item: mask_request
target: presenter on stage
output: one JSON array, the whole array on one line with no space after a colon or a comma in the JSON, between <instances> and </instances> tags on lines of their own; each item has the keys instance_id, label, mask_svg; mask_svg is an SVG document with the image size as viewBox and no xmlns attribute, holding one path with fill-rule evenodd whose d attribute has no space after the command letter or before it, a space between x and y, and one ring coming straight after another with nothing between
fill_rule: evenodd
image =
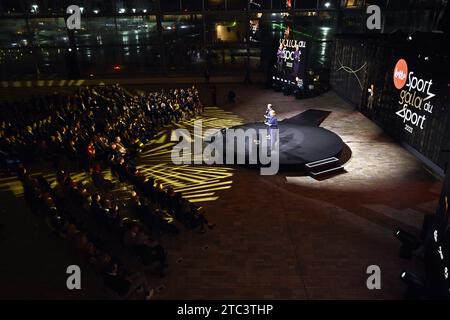
<instances>
[{"instance_id":1,"label":"presenter on stage","mask_svg":"<svg viewBox=\"0 0 450 320\"><path fill-rule=\"evenodd\" d=\"M264 117L266 120L271 117L268 115L270 114L271 110L272 112L273 110L272 104L267 104L267 107L265 112Z\"/></svg>"},{"instance_id":2,"label":"presenter on stage","mask_svg":"<svg viewBox=\"0 0 450 320\"><path fill-rule=\"evenodd\" d=\"M269 111L269 116L267 119L265 123L269 128L270 141L271 151L275 147L278 140L278 122L276 116L276 114L274 110Z\"/></svg>"}]
</instances>

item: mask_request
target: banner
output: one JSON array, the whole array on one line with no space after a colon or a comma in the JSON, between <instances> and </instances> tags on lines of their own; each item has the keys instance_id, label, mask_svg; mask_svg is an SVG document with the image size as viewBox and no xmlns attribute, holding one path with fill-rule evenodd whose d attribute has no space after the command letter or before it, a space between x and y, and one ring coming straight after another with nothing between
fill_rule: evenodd
<instances>
[{"instance_id":1,"label":"banner","mask_svg":"<svg viewBox=\"0 0 450 320\"><path fill-rule=\"evenodd\" d=\"M393 83L398 92L398 98L399 110L395 113L401 119L404 124L404 130L412 134L415 130L419 132L425 130L428 124L428 120L434 116L433 111L437 110L434 106L438 104L440 100L436 96L437 84L433 81L433 77L422 70L418 70L415 65L410 64L409 68L406 59L399 59L396 63L393 72Z\"/></svg>"},{"instance_id":2,"label":"banner","mask_svg":"<svg viewBox=\"0 0 450 320\"><path fill-rule=\"evenodd\" d=\"M306 73L306 57L307 43L305 40L289 39L290 31L290 27L287 27L285 34L288 35L284 38L279 40L279 45L276 54L276 63L274 73L272 78L274 82L282 86L290 86L290 87L303 89L305 85Z\"/></svg>"},{"instance_id":3,"label":"banner","mask_svg":"<svg viewBox=\"0 0 450 320\"><path fill-rule=\"evenodd\" d=\"M443 163L440 163L439 158L443 144L445 140L448 116L448 87L446 79L443 78L444 73L440 70L438 61L430 61L430 57L406 55L395 57L390 74L390 85L393 91L393 99L386 101L392 104L393 112L390 116L395 118L395 130L394 135L414 148L428 158L442 167Z\"/></svg>"}]
</instances>

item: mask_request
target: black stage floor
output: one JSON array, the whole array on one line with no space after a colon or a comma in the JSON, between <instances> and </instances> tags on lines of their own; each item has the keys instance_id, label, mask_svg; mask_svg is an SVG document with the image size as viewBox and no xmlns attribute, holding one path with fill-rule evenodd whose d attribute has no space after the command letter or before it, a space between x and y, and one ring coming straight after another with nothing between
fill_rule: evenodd
<instances>
[{"instance_id":1,"label":"black stage floor","mask_svg":"<svg viewBox=\"0 0 450 320\"><path fill-rule=\"evenodd\" d=\"M316 110L310 109L294 117L279 122L279 162L280 166L285 165L289 166L294 165L303 165L307 163L339 155L343 149L344 144L341 138L336 134L324 128L318 127L329 114L327 111ZM263 122L257 123L249 123L233 127L233 129L253 129L257 130L262 129L267 129L267 127ZM249 144L247 142L245 153L248 155ZM251 142L256 144L256 138Z\"/></svg>"},{"instance_id":2,"label":"black stage floor","mask_svg":"<svg viewBox=\"0 0 450 320\"><path fill-rule=\"evenodd\" d=\"M285 123L281 122L279 125L279 161L280 165L300 165L330 157L337 156L342 150L344 145L342 139L334 133L324 128L312 126L302 126L290 123ZM232 129L267 129L266 125L262 123L250 123L234 127ZM246 144L246 155L248 152L249 145Z\"/></svg>"}]
</instances>

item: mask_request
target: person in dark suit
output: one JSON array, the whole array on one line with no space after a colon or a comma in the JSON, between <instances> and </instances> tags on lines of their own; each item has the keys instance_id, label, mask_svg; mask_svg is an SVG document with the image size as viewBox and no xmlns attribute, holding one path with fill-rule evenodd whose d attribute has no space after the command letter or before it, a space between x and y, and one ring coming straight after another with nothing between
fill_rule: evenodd
<instances>
[{"instance_id":1,"label":"person in dark suit","mask_svg":"<svg viewBox=\"0 0 450 320\"><path fill-rule=\"evenodd\" d=\"M269 111L269 116L267 119L265 123L269 128L270 144L272 150L275 147L278 140L278 135L277 137L278 131L278 121L276 117L276 114L274 110Z\"/></svg>"},{"instance_id":2,"label":"person in dark suit","mask_svg":"<svg viewBox=\"0 0 450 320\"><path fill-rule=\"evenodd\" d=\"M293 63L292 78L295 79L297 78L299 72L301 57L301 52L299 48L299 47L298 43L295 48L295 50L293 54Z\"/></svg>"},{"instance_id":3,"label":"person in dark suit","mask_svg":"<svg viewBox=\"0 0 450 320\"><path fill-rule=\"evenodd\" d=\"M284 58L285 56L284 49L282 44L281 43L277 51L277 71L280 75L282 73L283 69Z\"/></svg>"}]
</instances>

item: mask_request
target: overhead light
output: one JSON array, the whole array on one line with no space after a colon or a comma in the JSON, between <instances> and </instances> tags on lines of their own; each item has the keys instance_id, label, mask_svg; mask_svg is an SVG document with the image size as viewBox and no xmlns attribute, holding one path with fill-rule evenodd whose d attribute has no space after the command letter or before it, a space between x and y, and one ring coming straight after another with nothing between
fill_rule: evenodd
<instances>
[{"instance_id":1,"label":"overhead light","mask_svg":"<svg viewBox=\"0 0 450 320\"><path fill-rule=\"evenodd\" d=\"M409 285L413 285L419 287L423 287L424 285L424 284L421 278L417 275L409 271L403 270L401 273L400 277L402 281Z\"/></svg>"},{"instance_id":2,"label":"overhead light","mask_svg":"<svg viewBox=\"0 0 450 320\"><path fill-rule=\"evenodd\" d=\"M412 257L412 252L418 249L419 248L421 244L419 240L413 235L399 228L395 231L394 235L399 241L400 239L401 245L399 255L401 258L408 259Z\"/></svg>"},{"instance_id":3,"label":"overhead light","mask_svg":"<svg viewBox=\"0 0 450 320\"><path fill-rule=\"evenodd\" d=\"M423 281L420 277L413 273L409 271L403 270L400 275L400 279L407 285L406 296L406 298L410 299L414 299L418 298L423 295L425 286Z\"/></svg>"},{"instance_id":4,"label":"overhead light","mask_svg":"<svg viewBox=\"0 0 450 320\"><path fill-rule=\"evenodd\" d=\"M329 3L331 2L327 2L323 5L327 8L329 8L331 4Z\"/></svg>"},{"instance_id":5,"label":"overhead light","mask_svg":"<svg viewBox=\"0 0 450 320\"><path fill-rule=\"evenodd\" d=\"M84 7L80 7L80 13L83 13L84 9Z\"/></svg>"},{"instance_id":6,"label":"overhead light","mask_svg":"<svg viewBox=\"0 0 450 320\"><path fill-rule=\"evenodd\" d=\"M118 12L121 14L125 13L126 11L126 9L124 8L120 8Z\"/></svg>"},{"instance_id":7,"label":"overhead light","mask_svg":"<svg viewBox=\"0 0 450 320\"><path fill-rule=\"evenodd\" d=\"M142 12L145 13L147 12L147 9L143 9Z\"/></svg>"},{"instance_id":8,"label":"overhead light","mask_svg":"<svg viewBox=\"0 0 450 320\"><path fill-rule=\"evenodd\" d=\"M132 8L132 12L135 13L136 13L136 9L134 8Z\"/></svg>"},{"instance_id":9,"label":"overhead light","mask_svg":"<svg viewBox=\"0 0 450 320\"><path fill-rule=\"evenodd\" d=\"M94 14L98 14L99 12L100 11L96 9L94 10L93 11Z\"/></svg>"},{"instance_id":10,"label":"overhead light","mask_svg":"<svg viewBox=\"0 0 450 320\"><path fill-rule=\"evenodd\" d=\"M407 41L411 41L413 39L411 35L409 35L407 39L409 40Z\"/></svg>"}]
</instances>

